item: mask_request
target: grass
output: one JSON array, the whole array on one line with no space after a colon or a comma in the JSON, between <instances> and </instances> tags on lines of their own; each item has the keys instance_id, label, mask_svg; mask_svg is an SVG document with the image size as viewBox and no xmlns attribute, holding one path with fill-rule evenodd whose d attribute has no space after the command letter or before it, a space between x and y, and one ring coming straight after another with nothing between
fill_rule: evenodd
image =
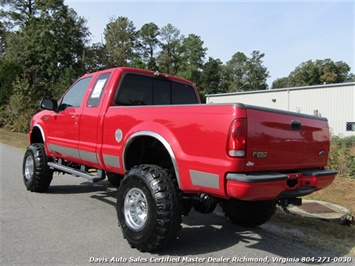
<instances>
[{"instance_id":1,"label":"grass","mask_svg":"<svg viewBox=\"0 0 355 266\"><path fill-rule=\"evenodd\" d=\"M0 142L8 145L13 146L22 150L25 150L29 144L29 141L26 134L21 133L13 132L8 131L2 128L0 128Z\"/></svg>"},{"instance_id":2,"label":"grass","mask_svg":"<svg viewBox=\"0 0 355 266\"><path fill-rule=\"evenodd\" d=\"M311 219L284 213L278 211L271 221L276 223L277 225L290 230L297 229L303 233L303 238L298 239L309 245L313 245L328 250L334 251L346 255L355 256L355 226L351 227L329 222ZM355 218L355 179L351 179L337 176L333 183L328 187L322 190L316 192L304 198L326 201L337 204L348 209ZM25 150L29 143L26 134L6 131L0 127L0 142Z\"/></svg>"},{"instance_id":3,"label":"grass","mask_svg":"<svg viewBox=\"0 0 355 266\"><path fill-rule=\"evenodd\" d=\"M286 214L279 210L275 214L270 221L278 225L279 230L275 233L287 238L296 239L310 246L315 246L325 250L336 252L341 254L355 257L355 227L346 226L335 223L303 217L291 214ZM294 231L302 233L300 234L295 234Z\"/></svg>"},{"instance_id":4,"label":"grass","mask_svg":"<svg viewBox=\"0 0 355 266\"><path fill-rule=\"evenodd\" d=\"M305 197L305 199L321 200L337 204L346 208L351 212L351 213L355 218L355 179L346 178L339 176L337 176L331 185L325 188L310 195Z\"/></svg>"}]
</instances>

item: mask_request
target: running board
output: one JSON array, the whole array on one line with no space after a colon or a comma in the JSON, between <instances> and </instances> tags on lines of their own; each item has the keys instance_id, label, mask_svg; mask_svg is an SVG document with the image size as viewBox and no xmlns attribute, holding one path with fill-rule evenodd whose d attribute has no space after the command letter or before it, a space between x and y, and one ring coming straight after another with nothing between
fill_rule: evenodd
<instances>
[{"instance_id":1,"label":"running board","mask_svg":"<svg viewBox=\"0 0 355 266\"><path fill-rule=\"evenodd\" d=\"M52 162L48 162L48 166L51 168L59 170L73 175L82 177L87 179L92 182L98 182L104 179L105 179L105 174L103 170L98 169L97 171L97 175L93 175L83 170L76 169L56 163Z\"/></svg>"}]
</instances>

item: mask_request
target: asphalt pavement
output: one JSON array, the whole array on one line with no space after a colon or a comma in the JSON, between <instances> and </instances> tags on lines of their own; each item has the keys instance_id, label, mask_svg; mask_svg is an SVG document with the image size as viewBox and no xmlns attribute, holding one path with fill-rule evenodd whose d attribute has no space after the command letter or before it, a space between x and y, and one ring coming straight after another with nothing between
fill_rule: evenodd
<instances>
[{"instance_id":1,"label":"asphalt pavement","mask_svg":"<svg viewBox=\"0 0 355 266\"><path fill-rule=\"evenodd\" d=\"M143 264L152 265L203 265L207 263L218 263L218 265L259 265L265 263L276 265L304 258L334 257L343 255L328 252L317 248L308 246L297 239L297 234L302 234L292 229L282 228L296 236L291 238L276 233L280 230L277 224L269 222L256 229L248 229L231 224L218 212L210 214L202 214L192 211L189 216L183 218L182 230L178 234L177 239L166 248L158 253L142 253L130 247L123 237L118 226L115 207L116 189L109 184L106 180L93 184L84 179L67 175L55 175L50 187L46 193L32 193L27 191L23 183L21 171L24 151L0 143L0 180L1 202L0 216L1 224L1 234L0 265L71 265L116 264L129 263L133 265Z\"/></svg>"}]
</instances>

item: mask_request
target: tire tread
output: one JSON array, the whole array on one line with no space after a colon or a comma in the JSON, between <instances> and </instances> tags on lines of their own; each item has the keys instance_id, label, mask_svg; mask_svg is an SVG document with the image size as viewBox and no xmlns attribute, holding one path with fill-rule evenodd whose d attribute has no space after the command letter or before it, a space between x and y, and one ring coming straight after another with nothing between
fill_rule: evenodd
<instances>
[{"instance_id":1,"label":"tire tread","mask_svg":"<svg viewBox=\"0 0 355 266\"><path fill-rule=\"evenodd\" d=\"M126 174L118 191L117 206L118 217L122 231L130 245L143 252L151 252L163 248L168 243L176 237L176 233L180 229L180 225L182 220L182 209L180 195L176 180L171 173L167 170L155 165L140 165L134 167ZM123 229L124 225L124 221L120 220L120 201L123 201L125 196L119 193L123 191L122 187L126 186L131 176L138 176L146 179L147 184L149 184L152 195L156 204L156 222L152 232L144 240L138 241L129 237L125 232L126 228Z\"/></svg>"},{"instance_id":2,"label":"tire tread","mask_svg":"<svg viewBox=\"0 0 355 266\"><path fill-rule=\"evenodd\" d=\"M48 168L47 162L47 158L44 147L43 143L34 143L28 147L24 157L23 168L24 169L27 156L31 156L30 153L32 153L34 160L34 174L30 180L26 180L24 177L24 182L28 190L32 192L45 192L49 187L53 177L53 171Z\"/></svg>"}]
</instances>

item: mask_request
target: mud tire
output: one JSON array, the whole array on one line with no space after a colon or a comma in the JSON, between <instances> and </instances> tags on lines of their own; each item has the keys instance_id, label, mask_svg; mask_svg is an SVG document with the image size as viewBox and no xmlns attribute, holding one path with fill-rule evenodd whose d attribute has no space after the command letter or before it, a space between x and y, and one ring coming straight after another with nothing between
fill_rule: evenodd
<instances>
[{"instance_id":1,"label":"mud tire","mask_svg":"<svg viewBox=\"0 0 355 266\"><path fill-rule=\"evenodd\" d=\"M158 166L152 165L139 165L127 172L118 190L117 203L117 214L120 227L124 236L130 245L143 252L148 252L155 251L164 247L171 241L175 239L177 232L180 228L182 213L182 206L179 191L176 180L169 171Z\"/></svg>"},{"instance_id":2,"label":"mud tire","mask_svg":"<svg viewBox=\"0 0 355 266\"><path fill-rule=\"evenodd\" d=\"M47 164L48 160L45 151L44 145L40 143L36 143L29 146L26 151L24 156L22 169L23 173L23 180L26 188L32 192L45 192L49 187L53 177L53 171L49 168Z\"/></svg>"}]
</instances>

